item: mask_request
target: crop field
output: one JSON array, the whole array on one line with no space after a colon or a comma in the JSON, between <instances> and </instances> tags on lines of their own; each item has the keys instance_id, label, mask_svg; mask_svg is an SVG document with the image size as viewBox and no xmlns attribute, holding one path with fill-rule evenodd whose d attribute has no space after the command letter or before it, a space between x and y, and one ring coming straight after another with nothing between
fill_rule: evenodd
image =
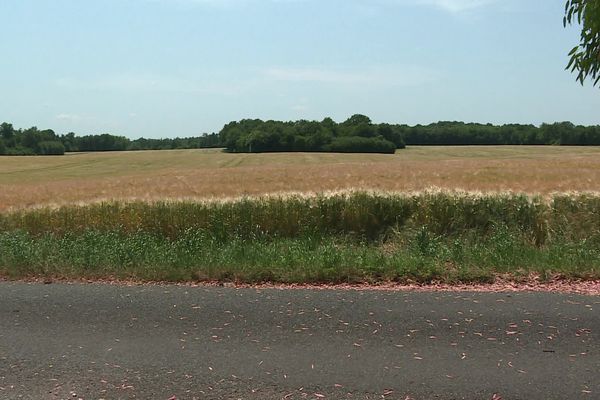
<instances>
[{"instance_id":1,"label":"crop field","mask_svg":"<svg viewBox=\"0 0 600 400\"><path fill-rule=\"evenodd\" d=\"M0 211L35 206L58 205L108 200L146 200L218 198L286 192L317 192L350 189L372 189L382 191L418 191L434 187L453 190L484 191L509 191L545 194L570 191L600 191L600 147L508 146L421 147L413 146L394 155L307 153L228 154L215 150L188 150L94 153L78 153L52 157L0 157Z\"/></svg>"},{"instance_id":2,"label":"crop field","mask_svg":"<svg viewBox=\"0 0 600 400\"><path fill-rule=\"evenodd\" d=\"M416 147L390 155L336 154L229 154L208 150L77 154L55 157L0 157L0 277L18 278L29 277L190 281L213 281L305 283L406 282L490 282L496 279L600 279L600 150L596 148L560 147L506 147Z\"/></svg>"}]
</instances>

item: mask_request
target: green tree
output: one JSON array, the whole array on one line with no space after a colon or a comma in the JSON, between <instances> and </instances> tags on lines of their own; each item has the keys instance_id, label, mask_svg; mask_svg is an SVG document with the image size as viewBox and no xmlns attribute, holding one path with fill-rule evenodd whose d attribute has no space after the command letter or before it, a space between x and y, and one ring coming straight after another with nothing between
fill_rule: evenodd
<instances>
[{"instance_id":1,"label":"green tree","mask_svg":"<svg viewBox=\"0 0 600 400\"><path fill-rule=\"evenodd\" d=\"M371 119L367 116L360 114L354 114L345 121L343 123L344 125L351 126L355 126L359 125L364 124L370 125L372 123Z\"/></svg>"},{"instance_id":2,"label":"green tree","mask_svg":"<svg viewBox=\"0 0 600 400\"><path fill-rule=\"evenodd\" d=\"M564 26L571 25L576 23L582 26L580 38L580 44L574 47L569 54L570 58L567 68L573 72L577 72L577 80L583 85L584 81L589 78L593 83L594 86L600 83L600 0L566 0L565 15L563 22Z\"/></svg>"},{"instance_id":3,"label":"green tree","mask_svg":"<svg viewBox=\"0 0 600 400\"><path fill-rule=\"evenodd\" d=\"M40 155L63 155L65 152L65 148L63 144L59 141L53 140L55 141L42 141L37 144L37 149L36 153Z\"/></svg>"},{"instance_id":4,"label":"green tree","mask_svg":"<svg viewBox=\"0 0 600 400\"><path fill-rule=\"evenodd\" d=\"M70 132L60 138L65 148L65 151L70 152L72 152L77 151L76 144L75 146L76 140L76 136L74 132Z\"/></svg>"},{"instance_id":5,"label":"green tree","mask_svg":"<svg viewBox=\"0 0 600 400\"><path fill-rule=\"evenodd\" d=\"M3 140L6 147L14 147L15 145L15 131L12 124L10 124L5 122L1 124L0 125L0 136Z\"/></svg>"},{"instance_id":6,"label":"green tree","mask_svg":"<svg viewBox=\"0 0 600 400\"><path fill-rule=\"evenodd\" d=\"M22 146L30 149L34 149L40 140L39 136L40 137L38 128L34 126L30 128L23 131L20 142Z\"/></svg>"}]
</instances>

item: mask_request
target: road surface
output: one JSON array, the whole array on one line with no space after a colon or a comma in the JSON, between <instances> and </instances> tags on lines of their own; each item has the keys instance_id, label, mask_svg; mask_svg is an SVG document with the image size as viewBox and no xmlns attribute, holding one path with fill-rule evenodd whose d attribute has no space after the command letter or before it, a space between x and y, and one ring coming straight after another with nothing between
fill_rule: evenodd
<instances>
[{"instance_id":1,"label":"road surface","mask_svg":"<svg viewBox=\"0 0 600 400\"><path fill-rule=\"evenodd\" d=\"M600 297L543 293L394 292L390 291L243 289L219 287L83 285L53 284L48 285L0 282L0 399L319 399L491 399L494 393L504 399L600 399Z\"/></svg>"}]
</instances>

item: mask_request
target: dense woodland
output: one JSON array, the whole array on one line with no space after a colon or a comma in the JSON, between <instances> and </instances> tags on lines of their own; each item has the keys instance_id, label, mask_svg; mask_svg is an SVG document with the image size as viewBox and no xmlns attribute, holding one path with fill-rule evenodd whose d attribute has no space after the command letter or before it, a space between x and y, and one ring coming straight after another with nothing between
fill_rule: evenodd
<instances>
[{"instance_id":1,"label":"dense woodland","mask_svg":"<svg viewBox=\"0 0 600 400\"><path fill-rule=\"evenodd\" d=\"M143 138L132 140L125 137L108 134L79 136L74 133L59 135L50 129L41 130L35 127L27 129L15 129L10 123L1 123L0 128L0 155L52 155L74 152L207 148L223 147L228 152L276 152L293 151L393 153L407 145L600 145L600 126L583 126L565 122L537 126L517 124L499 125L456 122L440 122L427 125L374 124L367 116L357 114L338 124L329 117L320 122L303 120L286 122L269 120L249 119L229 123L218 133L206 134L198 137L155 139Z\"/></svg>"},{"instance_id":2,"label":"dense woodland","mask_svg":"<svg viewBox=\"0 0 600 400\"><path fill-rule=\"evenodd\" d=\"M376 152L388 153L408 145L600 145L600 126L577 126L569 122L546 124L540 126L515 124L501 125L455 122L441 122L417 126L381 124L373 124L367 116L355 115L339 124L327 117L322 122L312 121L280 122L276 121L244 120L227 124L219 134L223 147L232 152L297 151Z\"/></svg>"},{"instance_id":3,"label":"dense woodland","mask_svg":"<svg viewBox=\"0 0 600 400\"><path fill-rule=\"evenodd\" d=\"M237 122L232 122L224 126L219 135L223 145L227 151L236 152L268 152L291 151L334 152L354 152L393 153L399 148L404 148L405 144L398 127L387 124L373 124L369 118L363 115L354 115L342 123L336 123L330 118L325 118L322 122L302 120L291 122L252 120L248 119Z\"/></svg>"}]
</instances>

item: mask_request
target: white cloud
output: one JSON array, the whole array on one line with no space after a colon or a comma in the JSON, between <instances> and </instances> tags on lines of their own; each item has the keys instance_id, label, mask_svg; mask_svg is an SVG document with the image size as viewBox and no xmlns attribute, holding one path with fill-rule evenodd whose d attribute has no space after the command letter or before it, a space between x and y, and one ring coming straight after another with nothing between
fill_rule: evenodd
<instances>
[{"instance_id":1,"label":"white cloud","mask_svg":"<svg viewBox=\"0 0 600 400\"><path fill-rule=\"evenodd\" d=\"M456 14L470 11L488 6L494 3L497 3L501 0L375 0L355 0L355 3L361 3L371 7L378 2L380 3L426 6L434 7L444 11ZM308 3L310 2L318 4L318 1L312 0L144 0L144 1L157 3L170 4L202 5L214 7L226 7L237 6L260 3Z\"/></svg>"},{"instance_id":2,"label":"white cloud","mask_svg":"<svg viewBox=\"0 0 600 400\"><path fill-rule=\"evenodd\" d=\"M475 11L475 10L484 8L500 2L500 0L377 0L382 4L388 4L410 6L422 6L435 8L448 13L457 14Z\"/></svg>"},{"instance_id":3,"label":"white cloud","mask_svg":"<svg viewBox=\"0 0 600 400\"><path fill-rule=\"evenodd\" d=\"M416 4L432 6L452 13L459 13L485 7L497 2L499 0L409 0Z\"/></svg>"},{"instance_id":4,"label":"white cloud","mask_svg":"<svg viewBox=\"0 0 600 400\"><path fill-rule=\"evenodd\" d=\"M194 77L177 77L143 73L138 74L125 74L82 79L76 78L61 78L55 81L56 86L63 89L79 91L110 91L130 93L159 93L229 95L235 95L246 89L253 82L243 81L227 81L213 77L198 78Z\"/></svg>"},{"instance_id":5,"label":"white cloud","mask_svg":"<svg viewBox=\"0 0 600 400\"><path fill-rule=\"evenodd\" d=\"M245 5L262 1L262 2L279 3L292 3L303 2L307 0L144 0L144 1L152 3L191 5L201 5L215 7L229 7L234 6Z\"/></svg>"},{"instance_id":6,"label":"white cloud","mask_svg":"<svg viewBox=\"0 0 600 400\"><path fill-rule=\"evenodd\" d=\"M80 115L68 113L61 113L57 115L54 118L60 121L64 121L68 122L73 123L80 121L82 118Z\"/></svg>"},{"instance_id":7,"label":"white cloud","mask_svg":"<svg viewBox=\"0 0 600 400\"><path fill-rule=\"evenodd\" d=\"M434 71L426 68L399 66L387 66L385 67L352 68L354 69L303 67L292 68L286 67L272 67L264 70L263 73L266 79L272 81L299 82L311 82L344 86L411 86L423 84L437 80L438 74Z\"/></svg>"},{"instance_id":8,"label":"white cloud","mask_svg":"<svg viewBox=\"0 0 600 400\"><path fill-rule=\"evenodd\" d=\"M235 97L269 84L308 82L332 85L341 88L385 87L412 86L428 83L439 79L439 73L429 68L412 66L388 66L354 67L313 67L309 66L291 67L274 66L262 69L242 68L224 72L207 74L198 72L183 76L173 76L149 73L125 74L90 77L66 77L55 80L55 84L59 89L78 92L109 92L140 95L166 94L173 95L213 95ZM80 116L65 113L55 117L59 119L75 121Z\"/></svg>"},{"instance_id":9,"label":"white cloud","mask_svg":"<svg viewBox=\"0 0 600 400\"><path fill-rule=\"evenodd\" d=\"M289 108L293 111L301 113L308 111L309 109L308 105L304 104L296 104Z\"/></svg>"}]
</instances>

